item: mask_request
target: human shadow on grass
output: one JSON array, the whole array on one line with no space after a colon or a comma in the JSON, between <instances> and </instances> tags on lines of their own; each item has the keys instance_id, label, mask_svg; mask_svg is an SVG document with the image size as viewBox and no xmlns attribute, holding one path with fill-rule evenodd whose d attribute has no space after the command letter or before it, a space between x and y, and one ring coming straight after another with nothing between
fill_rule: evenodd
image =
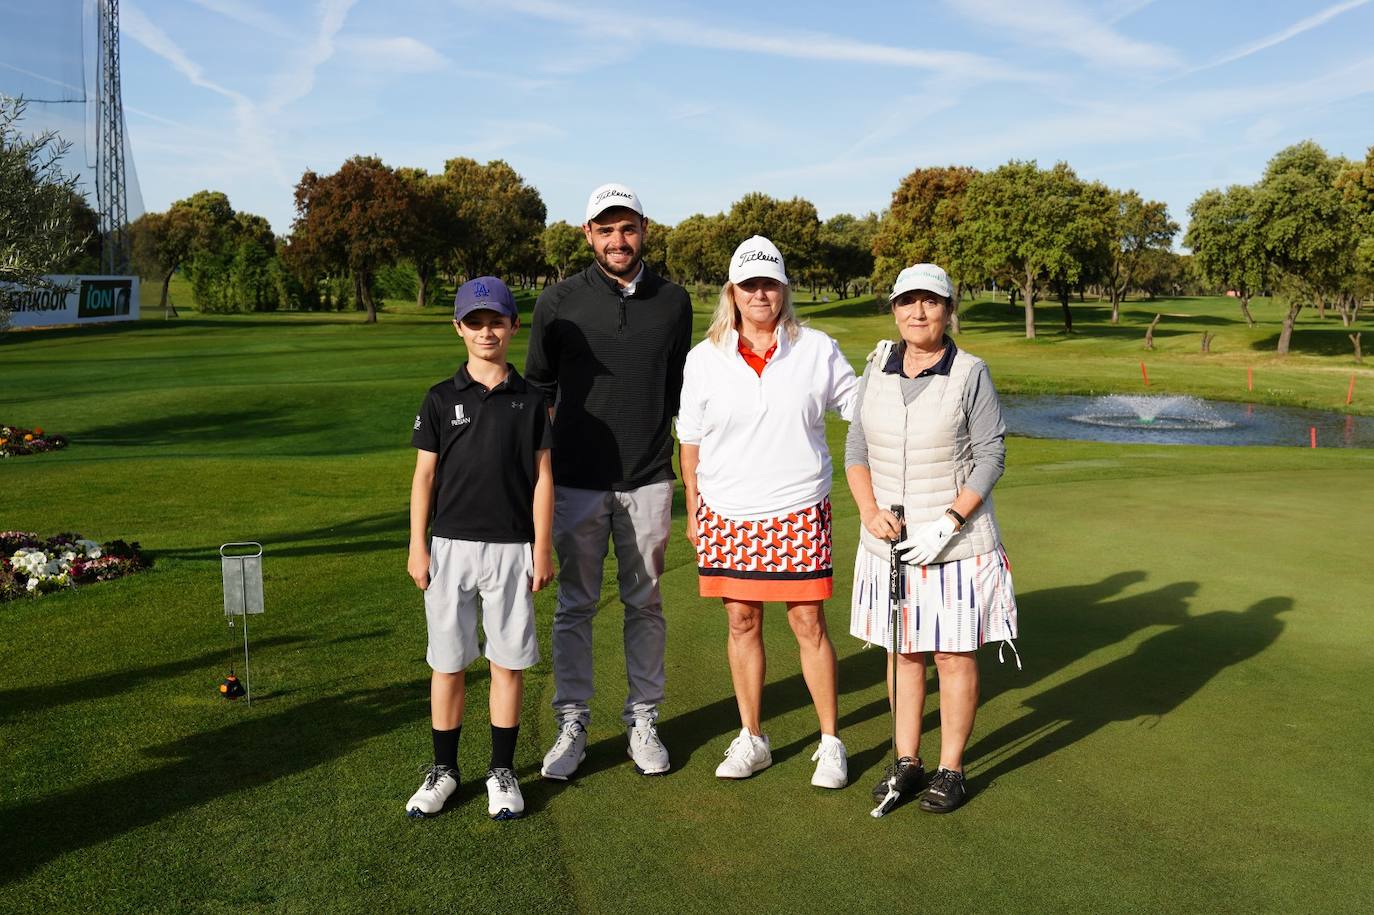
<instances>
[{"instance_id":1,"label":"human shadow on grass","mask_svg":"<svg viewBox=\"0 0 1374 915\"><path fill-rule=\"evenodd\" d=\"M264 441L295 434L308 428L297 424L293 426L288 412L282 409L245 408L218 410L214 412L197 411L172 414L157 414L119 423L70 430L72 443L110 446L133 445L139 446L189 444L203 446L209 442Z\"/></svg>"},{"instance_id":2,"label":"human shadow on grass","mask_svg":"<svg viewBox=\"0 0 1374 915\"><path fill-rule=\"evenodd\" d=\"M167 760L163 765L93 784L78 784L56 794L0 809L0 834L8 838L0 864L0 885L12 883L58 857L101 843L238 792L256 789L343 757L375 738L409 727L414 721L428 716L428 681L423 679L383 688L357 690L316 699L269 714L258 714L246 707L235 722L145 750L146 755ZM70 781L80 781L79 772Z\"/></svg>"},{"instance_id":3,"label":"human shadow on grass","mask_svg":"<svg viewBox=\"0 0 1374 915\"><path fill-rule=\"evenodd\" d=\"M1094 583L1046 589L1018 595L1018 615L1026 624L1024 637L1017 640L1025 660L1019 669L1008 651L1004 663L992 663L988 657L998 649L990 642L980 654L980 705L1009 689L1025 689L1079 659L1124 640L1140 630L1161 625L1176 626L1188 621L1188 603L1199 587L1196 582L1180 582L1126 597L1119 596L1125 589L1147 579L1144 570L1119 572ZM876 764L885 764L892 749L889 741L850 753L850 776L857 779ZM841 714L839 722L840 731L890 713L886 697ZM940 725L938 704L931 701L939 692L933 662L928 655L926 711L922 721L922 735L929 735ZM922 756L938 757L938 741L922 741ZM884 655L880 653L874 663L885 672ZM841 680L841 690L848 692L848 686Z\"/></svg>"},{"instance_id":4,"label":"human shadow on grass","mask_svg":"<svg viewBox=\"0 0 1374 915\"><path fill-rule=\"evenodd\" d=\"M1257 602L1244 611L1213 611L1189 619L1141 642L1132 653L1052 687L1024 701L1032 711L977 740L970 749L970 788L975 789L994 783L998 777L1072 746L1112 722L1131 721L1152 725L1181 706L1223 670L1259 655L1276 641L1286 625L1278 617L1294 606L1291 597L1272 597ZM1141 758L1149 758L1148 748L1142 748Z\"/></svg>"}]
</instances>

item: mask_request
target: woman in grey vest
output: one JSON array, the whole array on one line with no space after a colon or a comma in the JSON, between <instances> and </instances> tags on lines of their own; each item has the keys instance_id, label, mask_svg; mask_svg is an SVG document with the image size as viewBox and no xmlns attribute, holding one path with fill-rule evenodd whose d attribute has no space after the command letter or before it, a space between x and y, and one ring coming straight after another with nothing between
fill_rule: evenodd
<instances>
[{"instance_id":1,"label":"woman in grey vest","mask_svg":"<svg viewBox=\"0 0 1374 915\"><path fill-rule=\"evenodd\" d=\"M963 756L979 700L976 649L990 640L1009 644L1017 635L1017 616L1009 564L1002 548L990 493L1004 469L1004 427L999 403L984 361L958 349L946 334L954 292L943 268L919 263L900 272L889 302L901 341L882 341L868 358L846 444L846 477L863 521L852 595L851 634L890 651L889 695L895 690L897 761L873 793L881 803L890 784L906 797L925 791L919 806L933 813L951 812L964 802ZM918 749L925 697L925 653L933 653L939 679L941 728L940 763L928 786ZM892 629L889 569L892 542L900 538L905 524L905 537L897 546L901 561L895 634ZM890 509L902 506L903 520Z\"/></svg>"}]
</instances>

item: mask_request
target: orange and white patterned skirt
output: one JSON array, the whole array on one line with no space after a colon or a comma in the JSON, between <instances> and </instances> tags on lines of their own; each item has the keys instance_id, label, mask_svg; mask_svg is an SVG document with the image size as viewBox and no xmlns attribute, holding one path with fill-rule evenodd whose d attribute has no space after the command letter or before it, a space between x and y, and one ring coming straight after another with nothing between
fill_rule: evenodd
<instances>
[{"instance_id":1,"label":"orange and white patterned skirt","mask_svg":"<svg viewBox=\"0 0 1374 915\"><path fill-rule=\"evenodd\" d=\"M821 601L833 596L831 523L831 507L828 497L810 507L786 515L750 520L736 520L719 515L700 499L697 512L698 532L697 551L700 596L750 601Z\"/></svg>"}]
</instances>

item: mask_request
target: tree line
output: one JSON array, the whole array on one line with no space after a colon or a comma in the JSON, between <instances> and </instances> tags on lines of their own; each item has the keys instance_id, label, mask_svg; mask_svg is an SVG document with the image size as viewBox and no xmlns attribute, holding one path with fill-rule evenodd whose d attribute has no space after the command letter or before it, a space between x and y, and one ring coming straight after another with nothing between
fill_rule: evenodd
<instances>
[{"instance_id":1,"label":"tree line","mask_svg":"<svg viewBox=\"0 0 1374 915\"><path fill-rule=\"evenodd\" d=\"M1360 163L1331 155L1310 140L1279 151L1256 183L1206 191L1190 206L1185 256L1172 251L1179 228L1163 203L1079 177L1068 164L1013 160L986 172L963 166L917 168L902 180L882 214L840 214L822 221L810 200L747 193L721 213L692 215L673 225L651 225L643 257L654 270L703 292L724 281L732 248L750 234L766 234L785 252L793 284L846 297L887 288L904 265L929 260L946 266L961 297L993 288L1023 310L1026 337L1036 336L1036 303L1059 300L1065 331L1072 331L1072 301L1093 294L1110 303L1110 321L1119 323L1122 303L1129 294L1229 293L1252 326L1251 300L1257 295L1278 296L1288 305L1277 349L1287 353L1294 324L1302 308L1334 309L1348 326L1374 288L1374 146ZM580 228L562 220L546 224L547 210L538 191L503 160L449 159L438 174L358 155L327 176L305 171L295 189L296 217L287 236L274 236L265 218L233 209L225 194L207 189L139 219L130 228L135 270L161 284L161 304L169 308L169 280L179 271L189 280L197 307L209 311L359 309L375 322L378 298L413 298L420 306L437 301L439 284L491 273L526 288L558 281L592 262ZM30 199L32 237L61 238L62 265L75 269L94 259L95 220L65 177L36 167L56 138L22 138L12 126L21 108L0 119L4 183L36 189L27 199L7 188L10 200Z\"/></svg>"}]
</instances>

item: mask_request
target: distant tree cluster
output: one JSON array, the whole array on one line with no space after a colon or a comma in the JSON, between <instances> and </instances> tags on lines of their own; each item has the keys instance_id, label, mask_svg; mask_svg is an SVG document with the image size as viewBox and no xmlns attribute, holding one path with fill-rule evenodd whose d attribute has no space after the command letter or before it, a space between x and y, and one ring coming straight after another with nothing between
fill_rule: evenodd
<instances>
[{"instance_id":1,"label":"distant tree cluster","mask_svg":"<svg viewBox=\"0 0 1374 915\"><path fill-rule=\"evenodd\" d=\"M1374 146L1362 163L1328 155L1320 146L1307 140L1282 150L1272 158L1258 183L1205 191L1190 207L1191 222L1184 242L1192 249L1200 272L1215 289L1235 294L1247 323L1253 323L1248 304L1255 294L1278 291L1288 302L1276 352L1288 353L1294 324L1302 308L1312 304L1323 317L1327 308L1335 307L1346 327L1354 321L1360 298L1374 291Z\"/></svg>"}]
</instances>

